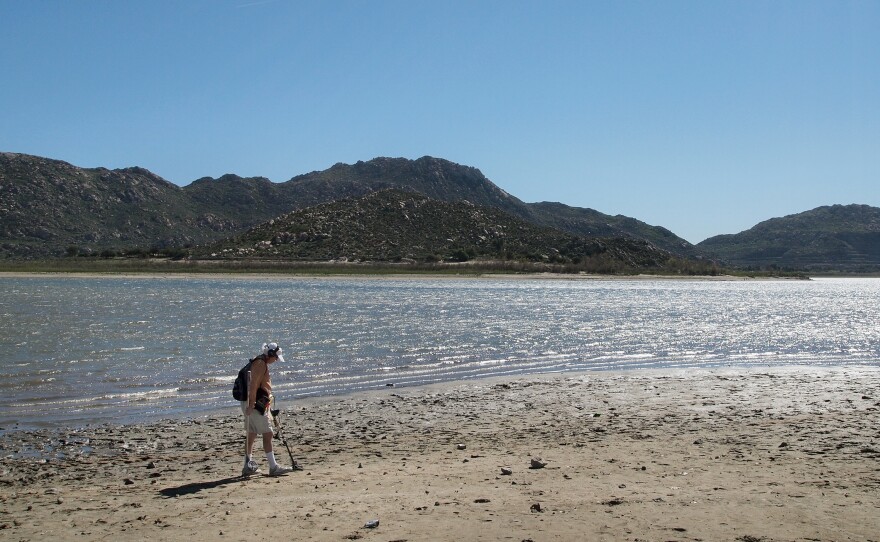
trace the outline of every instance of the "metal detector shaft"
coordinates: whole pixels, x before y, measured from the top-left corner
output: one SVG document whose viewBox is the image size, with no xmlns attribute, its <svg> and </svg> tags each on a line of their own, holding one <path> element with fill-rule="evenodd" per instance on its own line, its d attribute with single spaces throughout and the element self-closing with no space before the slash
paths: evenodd
<svg viewBox="0 0 880 542">
<path fill-rule="evenodd" d="M 273 419 L 273 423 L 277 430 L 277 434 L 281 440 L 285 447 L 288 452 L 291 463 L 291 468 L 296 469 L 297 465 L 294 459 L 290 448 L 289 447 L 286 437 L 283 432 L 283 430 L 279 420 L 280 416 L 280 409 L 270 411 Z"/>
<path fill-rule="evenodd" d="M 245 416 L 247 419 L 247 406 L 249 403 L 249 398 L 251 378 L 251 372 L 249 369 L 247 372 L 246 382 L 245 405 Z M 251 452 L 249 445 L 249 437 L 247 429 L 245 432 L 245 454 L 246 462 Z M 247 422 L 245 427 L 248 427 Z"/>
</svg>

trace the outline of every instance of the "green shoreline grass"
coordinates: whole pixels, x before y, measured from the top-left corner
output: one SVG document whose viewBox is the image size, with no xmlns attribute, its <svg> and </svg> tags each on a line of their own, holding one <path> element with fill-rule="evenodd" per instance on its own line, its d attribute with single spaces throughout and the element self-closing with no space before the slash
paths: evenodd
<svg viewBox="0 0 880 542">
<path fill-rule="evenodd" d="M 667 269 L 636 269 L 610 273 L 580 269 L 558 265 L 526 262 L 484 261 L 474 261 L 463 263 L 395 263 L 373 262 L 362 263 L 240 260 L 236 261 L 189 260 L 130 258 L 67 258 L 43 260 L 0 261 L 0 272 L 38 274 L 231 274 L 304 275 L 343 275 L 360 276 L 383 275 L 440 275 L 459 276 L 552 274 L 562 276 L 597 275 L 611 278 L 618 277 L 646 276 L 694 278 L 728 276 L 742 278 L 789 278 L 808 279 L 807 273 L 771 271 L 763 272 L 723 269 L 710 273 L 688 272 L 677 272 Z"/>
</svg>

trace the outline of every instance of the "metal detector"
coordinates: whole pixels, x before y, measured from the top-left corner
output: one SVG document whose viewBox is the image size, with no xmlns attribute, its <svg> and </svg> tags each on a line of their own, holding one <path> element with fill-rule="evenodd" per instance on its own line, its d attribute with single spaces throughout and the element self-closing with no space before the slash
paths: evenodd
<svg viewBox="0 0 880 542">
<path fill-rule="evenodd" d="M 303 467 L 297 463 L 293 456 L 282 428 L 280 421 L 280 409 L 274 409 L 270 411 L 275 429 L 276 429 L 276 436 L 281 440 L 288 452 L 291 463 L 291 467 L 294 471 L 303 469 Z"/>
<path fill-rule="evenodd" d="M 248 375 L 245 381 L 245 390 L 247 390 L 244 397 L 244 403 L 245 401 L 244 410 L 245 417 L 244 424 L 244 456 L 246 461 L 251 451 L 248 447 L 248 432 L 247 428 L 249 427 L 247 421 L 247 403 L 248 399 L 247 394 L 251 392 L 251 373 L 252 372 L 248 371 Z M 248 467 L 250 467 L 250 461 L 248 461 Z"/>
</svg>

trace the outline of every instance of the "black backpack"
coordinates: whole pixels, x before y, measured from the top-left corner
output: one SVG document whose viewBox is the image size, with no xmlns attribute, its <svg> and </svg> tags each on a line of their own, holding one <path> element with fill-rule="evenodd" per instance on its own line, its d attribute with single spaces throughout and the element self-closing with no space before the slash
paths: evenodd
<svg viewBox="0 0 880 542">
<path fill-rule="evenodd" d="M 251 369 L 251 366 L 254 360 L 249 360 L 245 366 L 241 368 L 237 376 L 233 385 L 232 394 L 234 398 L 239 401 L 246 401 L 248 398 L 248 373 Z"/>
</svg>

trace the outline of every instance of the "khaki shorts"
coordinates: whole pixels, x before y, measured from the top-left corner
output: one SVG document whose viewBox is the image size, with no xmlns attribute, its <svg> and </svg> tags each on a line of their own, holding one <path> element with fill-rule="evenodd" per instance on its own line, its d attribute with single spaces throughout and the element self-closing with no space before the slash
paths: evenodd
<svg viewBox="0 0 880 542">
<path fill-rule="evenodd" d="M 255 410 L 248 416 L 245 416 L 244 421 L 244 425 L 245 431 L 249 433 L 264 434 L 273 432 L 271 428 L 268 413 L 262 414 Z M 247 405 L 247 401 L 240 401 L 242 414 L 246 414 Z"/>
</svg>

